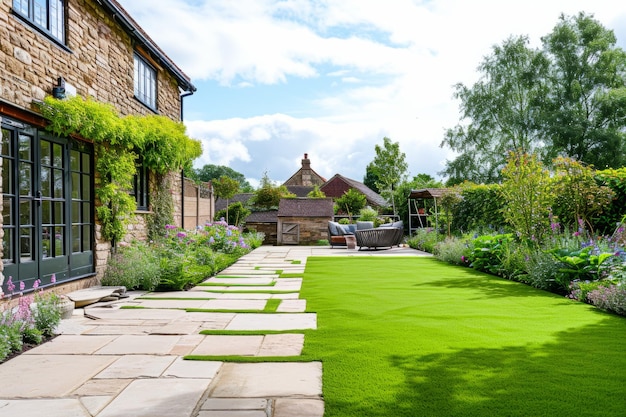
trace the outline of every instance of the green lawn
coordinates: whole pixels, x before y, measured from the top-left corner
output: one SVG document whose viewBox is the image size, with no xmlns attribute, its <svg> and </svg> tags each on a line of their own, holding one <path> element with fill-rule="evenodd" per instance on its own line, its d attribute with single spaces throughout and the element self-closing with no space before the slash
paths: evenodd
<svg viewBox="0 0 626 417">
<path fill-rule="evenodd" d="M 323 386 L 326 416 L 373 416 L 626 416 L 626 319 L 601 312 L 590 306 L 520 284 L 476 272 L 471 269 L 451 266 L 430 258 L 335 257 L 331 258 L 308 258 L 301 296 L 307 300 L 308 310 L 318 314 L 318 330 L 307 332 L 303 357 L 323 360 Z"/>
</svg>

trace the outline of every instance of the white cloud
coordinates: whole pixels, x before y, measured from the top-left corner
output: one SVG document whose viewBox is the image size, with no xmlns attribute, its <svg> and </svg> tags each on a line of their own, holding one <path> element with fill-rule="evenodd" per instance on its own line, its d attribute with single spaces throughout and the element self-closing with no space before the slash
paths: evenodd
<svg viewBox="0 0 626 417">
<path fill-rule="evenodd" d="M 458 122 L 458 103 L 452 99 L 453 85 L 459 82 L 470 84 L 477 79 L 476 68 L 493 47 L 512 35 L 528 35 L 534 46 L 540 46 L 540 37 L 548 34 L 557 23 L 560 14 L 573 15 L 581 11 L 591 13 L 607 27 L 615 29 L 616 35 L 626 37 L 626 5 L 611 0 L 511 1 L 483 0 L 433 0 L 429 1 L 399 0 L 239 0 L 119 0 L 129 12 L 181 68 L 198 84 L 205 80 L 212 80 L 241 89 L 261 84 L 289 84 L 291 79 L 314 80 L 323 77 L 337 78 L 333 88 L 297 98 L 310 106 L 310 112 L 302 117 L 290 116 L 288 109 L 271 115 L 261 105 L 255 117 L 188 121 L 191 136 L 202 139 L 205 152 L 196 165 L 208 163 L 229 165 L 251 178 L 258 178 L 267 170 L 274 179 L 284 180 L 298 168 L 304 151 L 310 155 L 314 169 L 326 177 L 339 172 L 355 179 L 362 179 L 365 167 L 373 157 L 373 147 L 385 136 L 399 142 L 407 157 L 412 175 L 423 172 L 434 175 L 443 168 L 443 161 L 451 152 L 438 148 L 445 130 Z M 626 48 L 626 39 L 620 38 L 620 45 Z M 220 103 L 206 103 L 210 107 Z"/>
</svg>

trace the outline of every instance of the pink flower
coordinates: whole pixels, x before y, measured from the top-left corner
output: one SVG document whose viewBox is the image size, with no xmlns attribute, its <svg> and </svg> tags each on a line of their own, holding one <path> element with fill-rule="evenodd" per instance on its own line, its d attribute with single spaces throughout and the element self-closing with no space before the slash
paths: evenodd
<svg viewBox="0 0 626 417">
<path fill-rule="evenodd" d="M 20 281 L 19 288 L 20 286 L 20 291 L 23 291 L 25 289 L 25 285 L 23 281 Z"/>
<path fill-rule="evenodd" d="M 51 282 L 52 284 L 56 283 L 56 275 L 54 274 L 52 274 L 51 278 Z"/>
</svg>

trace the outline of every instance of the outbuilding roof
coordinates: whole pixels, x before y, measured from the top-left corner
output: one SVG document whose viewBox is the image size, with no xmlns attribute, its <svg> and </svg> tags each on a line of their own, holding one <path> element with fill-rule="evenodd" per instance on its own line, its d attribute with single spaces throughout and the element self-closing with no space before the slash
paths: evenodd
<svg viewBox="0 0 626 417">
<path fill-rule="evenodd" d="M 289 198 L 287 199 L 281 199 L 279 204 L 278 217 L 332 217 L 334 213 L 333 208 L 333 200 L 329 198 L 311 199 L 313 198 Z"/>
</svg>

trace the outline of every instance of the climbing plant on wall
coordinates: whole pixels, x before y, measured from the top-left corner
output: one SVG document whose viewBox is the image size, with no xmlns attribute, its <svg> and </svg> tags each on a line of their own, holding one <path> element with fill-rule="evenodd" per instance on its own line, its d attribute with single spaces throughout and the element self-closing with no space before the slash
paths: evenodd
<svg viewBox="0 0 626 417">
<path fill-rule="evenodd" d="M 42 115 L 49 120 L 48 130 L 60 136 L 78 135 L 93 142 L 96 164 L 96 196 L 98 200 L 96 209 L 96 213 L 102 225 L 102 237 L 115 243 L 123 238 L 136 207 L 135 200 L 128 192 L 134 187 L 132 183 L 136 170 L 136 161 L 138 153 L 142 155 L 144 167 L 153 172 L 162 180 L 168 172 L 181 169 L 202 153 L 200 141 L 189 138 L 186 134 L 184 125 L 173 121 L 167 117 L 158 115 L 141 116 L 133 115 L 121 117 L 112 105 L 75 96 L 64 100 L 58 100 L 47 96 L 41 108 Z"/>
</svg>

